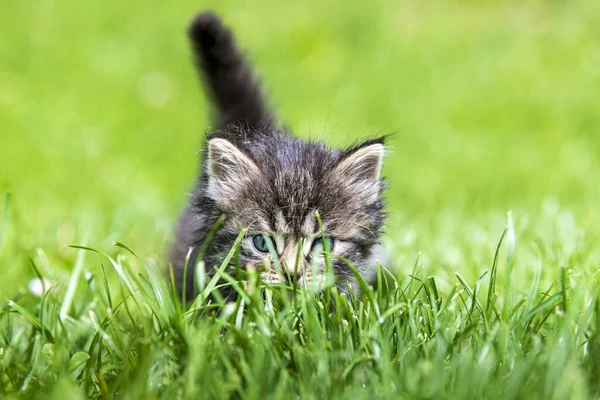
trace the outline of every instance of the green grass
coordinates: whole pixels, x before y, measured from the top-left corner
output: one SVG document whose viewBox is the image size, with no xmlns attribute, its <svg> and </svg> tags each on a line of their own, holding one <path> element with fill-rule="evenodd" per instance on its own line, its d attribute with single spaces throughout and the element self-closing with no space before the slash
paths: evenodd
<svg viewBox="0 0 600 400">
<path fill-rule="evenodd" d="M 195 2 L 78 2 L 70 0 L 0 1 L 0 282 L 0 397 L 44 397 L 331 398 L 600 398 L 599 268 L 600 264 L 600 95 L 600 5 L 597 1 L 449 2 L 418 1 L 334 2 L 225 1 Z M 321 137 L 336 146 L 379 132 L 395 132 L 383 172 L 391 183 L 387 196 L 390 217 L 384 242 L 391 257 L 375 288 L 345 299 L 330 288 L 319 296 L 301 291 L 290 297 L 283 287 L 244 287 L 238 303 L 222 306 L 201 296 L 188 310 L 175 298 L 163 271 L 173 225 L 191 187 L 199 160 L 196 153 L 208 123 L 206 106 L 193 71 L 184 31 L 195 10 L 216 9 L 234 29 L 256 65 L 281 116 L 302 137 Z M 29 289 L 37 278 L 48 290 L 40 298 Z"/>
</svg>

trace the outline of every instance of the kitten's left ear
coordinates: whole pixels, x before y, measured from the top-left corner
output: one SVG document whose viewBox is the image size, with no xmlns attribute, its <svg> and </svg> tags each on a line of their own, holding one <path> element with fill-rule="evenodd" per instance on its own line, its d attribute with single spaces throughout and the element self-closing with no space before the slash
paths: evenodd
<svg viewBox="0 0 600 400">
<path fill-rule="evenodd" d="M 385 148 L 383 141 L 372 141 L 348 150 L 345 156 L 335 169 L 337 173 L 347 185 L 354 199 L 360 202 L 360 204 L 372 204 L 378 201 L 384 186 L 381 182 L 381 172 Z"/>
<path fill-rule="evenodd" d="M 348 155 L 340 162 L 336 168 L 337 171 L 353 181 L 379 181 L 381 177 L 381 171 L 383 162 L 383 158 L 385 154 L 385 145 L 381 142 L 368 143 L 348 151 Z"/>
</svg>

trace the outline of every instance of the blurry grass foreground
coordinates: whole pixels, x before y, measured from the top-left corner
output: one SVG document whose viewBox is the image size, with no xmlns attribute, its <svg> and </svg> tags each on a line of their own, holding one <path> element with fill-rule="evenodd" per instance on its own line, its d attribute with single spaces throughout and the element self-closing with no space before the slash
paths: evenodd
<svg viewBox="0 0 600 400">
<path fill-rule="evenodd" d="M 252 272 L 243 286 L 224 272 L 232 257 L 226 259 L 213 278 L 197 273 L 202 290 L 190 308 L 184 308 L 156 263 L 142 263 L 126 245 L 115 243 L 123 252 L 114 258 L 104 254 L 101 274 L 82 274 L 76 267 L 68 284 L 54 281 L 54 276 L 44 276 L 33 259 L 30 264 L 42 288 L 37 294 L 23 292 L 5 303 L 0 314 L 0 396 L 5 397 L 49 393 L 55 398 L 75 397 L 102 398 L 122 397 L 133 398 L 354 398 L 583 398 L 599 394 L 600 350 L 598 292 L 590 297 L 570 284 L 569 270 L 561 269 L 552 287 L 540 288 L 541 266 L 537 271 L 526 296 L 510 288 L 509 278 L 502 294 L 495 291 L 498 274 L 509 274 L 514 262 L 514 230 L 510 217 L 508 226 L 502 234 L 488 273 L 470 283 L 457 272 L 454 287 L 447 293 L 440 292 L 435 277 L 421 277 L 418 259 L 411 275 L 401 278 L 380 267 L 375 288 L 358 279 L 362 294 L 340 294 L 332 284 L 319 293 L 265 284 Z M 225 302 L 218 294 L 223 285 L 232 285 L 238 294 L 236 302 Z M 80 256 L 95 249 L 79 246 Z M 502 252 L 507 252 L 506 263 L 500 263 Z M 117 273 L 118 285 L 111 285 Z"/>
</svg>

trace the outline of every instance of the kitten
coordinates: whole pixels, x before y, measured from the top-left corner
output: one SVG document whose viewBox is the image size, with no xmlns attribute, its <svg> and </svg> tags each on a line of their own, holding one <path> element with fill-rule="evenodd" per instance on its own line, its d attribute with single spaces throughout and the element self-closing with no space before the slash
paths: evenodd
<svg viewBox="0 0 600 400">
<path fill-rule="evenodd" d="M 197 65 L 215 109 L 214 121 L 216 130 L 208 135 L 204 148 L 204 155 L 196 187 L 181 217 L 171 257 L 179 288 L 189 300 L 194 296 L 194 267 L 198 261 L 198 252 L 214 224 L 224 214 L 225 218 L 207 247 L 202 257 L 209 275 L 222 263 L 242 229 L 247 229 L 237 261 L 233 260 L 230 272 L 235 276 L 235 264 L 260 271 L 263 281 L 273 283 L 298 282 L 300 278 L 310 282 L 320 282 L 327 272 L 322 248 L 329 247 L 333 272 L 341 289 L 355 283 L 351 269 L 340 257 L 349 261 L 367 278 L 375 268 L 375 256 L 379 248 L 379 237 L 384 221 L 382 194 L 385 186 L 381 179 L 385 137 L 368 140 L 345 149 L 332 149 L 320 142 L 300 140 L 279 126 L 245 60 L 237 48 L 231 33 L 213 13 L 200 13 L 191 23 L 189 33 Z M 280 265 L 270 261 L 269 240 L 278 255 Z M 184 264 L 190 251 L 189 266 L 183 287 Z M 320 215 L 325 236 L 321 235 L 316 215 L 317 209 Z"/>
</svg>

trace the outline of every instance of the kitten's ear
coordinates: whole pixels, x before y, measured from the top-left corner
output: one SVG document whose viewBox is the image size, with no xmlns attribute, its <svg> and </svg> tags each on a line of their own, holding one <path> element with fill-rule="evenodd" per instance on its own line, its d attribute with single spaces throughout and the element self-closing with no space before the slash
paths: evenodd
<svg viewBox="0 0 600 400">
<path fill-rule="evenodd" d="M 381 172 L 385 150 L 385 145 L 381 142 L 371 142 L 353 149 L 348 150 L 346 155 L 338 165 L 335 170 L 347 184 L 349 189 L 355 199 L 367 204 L 371 204 L 378 201 L 384 186 L 381 182 Z"/>
<path fill-rule="evenodd" d="M 381 176 L 381 170 L 385 153 L 385 147 L 383 143 L 373 143 L 351 150 L 347 156 L 338 164 L 336 170 L 340 173 L 354 181 L 369 180 L 379 181 Z"/>
<path fill-rule="evenodd" d="M 206 169 L 208 176 L 208 186 L 207 193 L 209 197 L 216 201 L 226 201 L 230 200 L 238 194 L 259 170 L 255 163 L 238 148 L 232 143 L 224 139 L 219 138 L 209 139 L 206 163 Z"/>
</svg>

